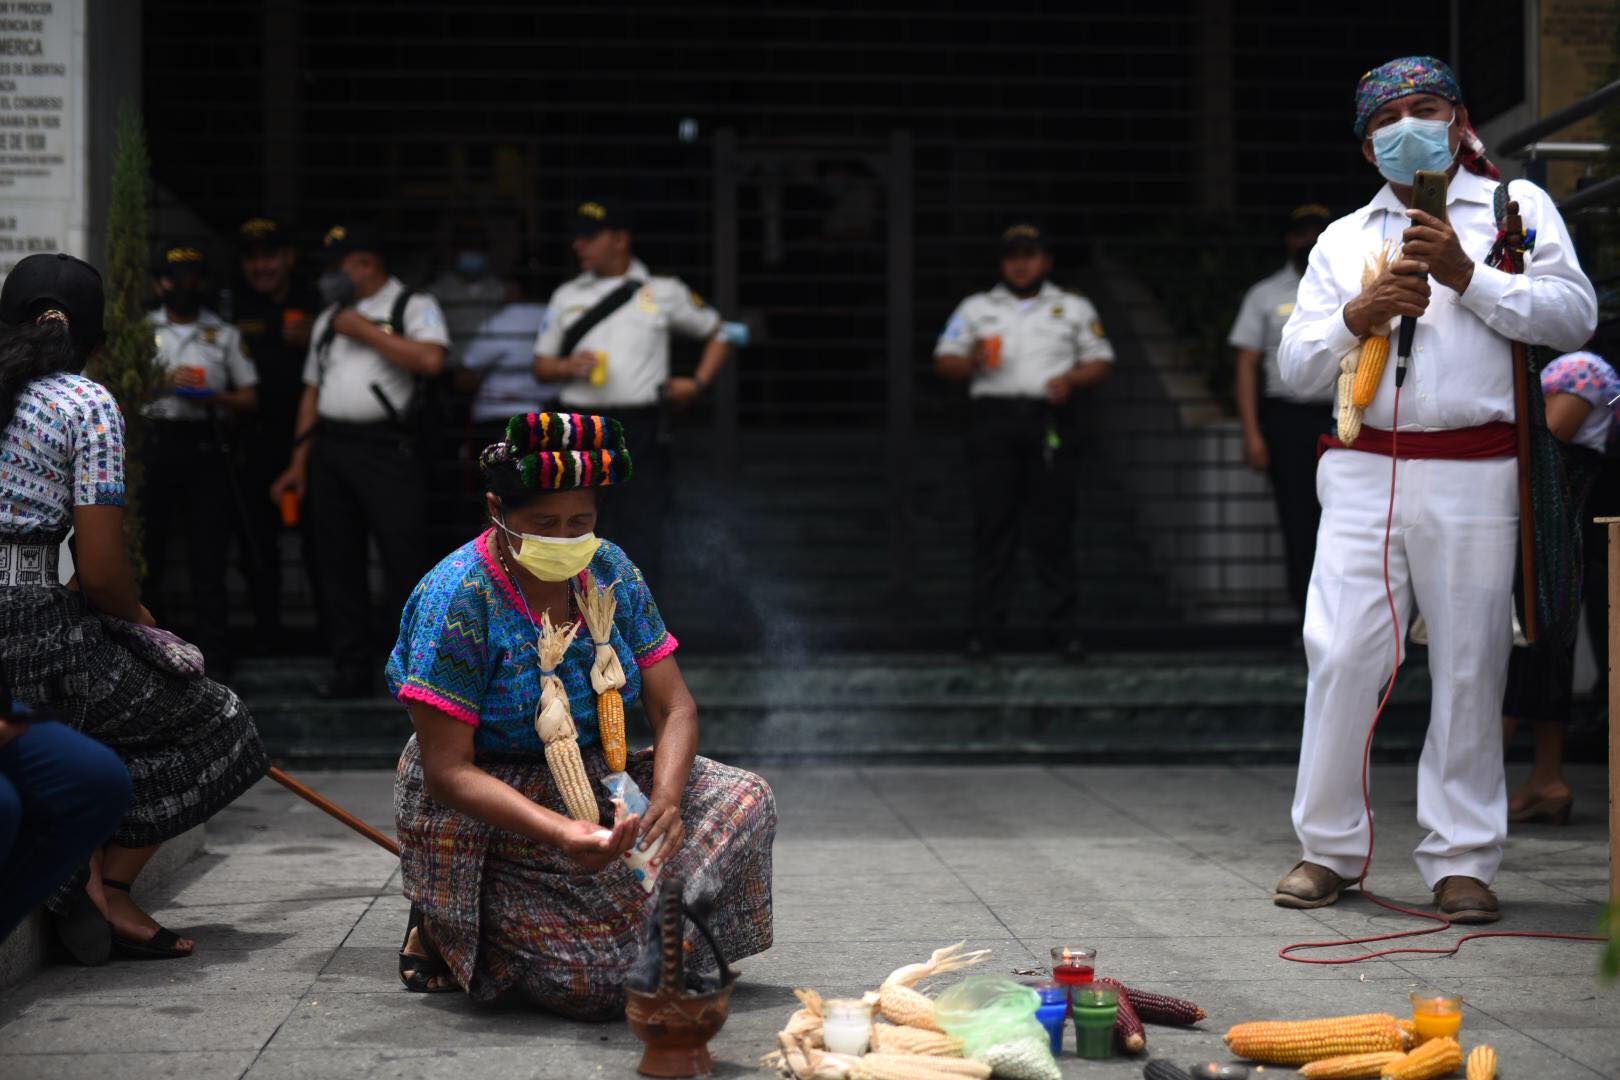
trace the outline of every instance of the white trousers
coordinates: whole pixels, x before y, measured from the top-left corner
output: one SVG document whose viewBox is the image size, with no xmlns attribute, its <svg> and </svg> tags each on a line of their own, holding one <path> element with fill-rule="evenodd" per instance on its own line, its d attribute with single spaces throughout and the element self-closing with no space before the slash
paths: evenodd
<svg viewBox="0 0 1620 1080">
<path fill-rule="evenodd" d="M 1389 576 L 1403 633 L 1409 625 L 1414 597 L 1428 624 L 1432 701 L 1430 722 L 1419 765 L 1418 822 L 1429 831 L 1413 853 L 1419 870 L 1430 887 L 1448 875 L 1465 875 L 1490 883 L 1499 867 L 1507 828 L 1501 709 L 1511 645 L 1512 585 L 1518 544 L 1517 465 L 1512 458 L 1481 461 L 1401 460 L 1395 471 L 1395 504 L 1389 551 Z M 1320 460 L 1316 483 L 1323 510 L 1305 615 L 1304 638 L 1309 670 L 1304 727 L 1292 819 L 1306 859 L 1353 880 L 1361 871 L 1369 837 L 1360 784 L 1363 750 L 1378 700 L 1392 668 L 1395 641 L 1383 578 L 1384 531 L 1391 487 L 1391 458 L 1353 450 L 1329 450 Z"/>
</svg>

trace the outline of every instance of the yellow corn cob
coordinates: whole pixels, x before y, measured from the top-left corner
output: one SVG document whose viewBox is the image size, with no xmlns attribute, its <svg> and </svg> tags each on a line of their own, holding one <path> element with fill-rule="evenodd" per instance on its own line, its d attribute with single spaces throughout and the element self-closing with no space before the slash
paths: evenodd
<svg viewBox="0 0 1620 1080">
<path fill-rule="evenodd" d="M 942 1031 L 934 1018 L 933 1001 L 913 988 L 913 984 L 925 978 L 954 971 L 979 962 L 989 956 L 988 949 L 962 953 L 965 941 L 935 951 L 927 962 L 904 966 L 895 970 L 886 978 L 879 991 L 879 1011 L 883 1018 L 897 1025 L 917 1027 L 936 1032 Z"/>
<path fill-rule="evenodd" d="M 961 1057 L 963 1050 L 962 1040 L 945 1034 L 922 1028 L 880 1023 L 872 1026 L 871 1047 L 874 1052 L 921 1055 Z"/>
<path fill-rule="evenodd" d="M 1401 1018 L 1396 1021 L 1402 1033 L 1406 1050 L 1417 1044 L 1416 1025 L 1414 1020 Z"/>
<path fill-rule="evenodd" d="M 1363 408 L 1371 404 L 1382 378 L 1390 350 L 1389 337 L 1376 335 L 1367 338 L 1363 341 L 1355 372 L 1355 380 L 1352 403 Z"/>
<path fill-rule="evenodd" d="M 852 1060 L 850 1074 L 852 1080 L 987 1080 L 991 1075 L 991 1067 L 983 1063 L 964 1059 L 901 1054 L 871 1053 Z"/>
<path fill-rule="evenodd" d="M 1464 1059 L 1460 1046 L 1455 1039 L 1448 1037 L 1430 1039 L 1391 1064 L 1385 1066 L 1381 1075 L 1384 1080 L 1434 1080 L 1447 1076 L 1461 1067 Z"/>
<path fill-rule="evenodd" d="M 1498 1053 L 1489 1045 L 1479 1045 L 1468 1055 L 1466 1063 L 1466 1080 L 1495 1080 L 1498 1068 Z"/>
<path fill-rule="evenodd" d="M 1238 1056 L 1271 1063 L 1297 1066 L 1325 1058 L 1351 1054 L 1398 1050 L 1403 1048 L 1403 1036 L 1394 1016 L 1385 1012 L 1300 1021 L 1264 1021 L 1239 1024 L 1229 1030 L 1224 1039 L 1232 1052 Z"/>
<path fill-rule="evenodd" d="M 1310 1062 L 1301 1066 L 1299 1070 L 1300 1075 L 1308 1080 L 1378 1080 L 1384 1067 L 1404 1056 L 1404 1052 L 1399 1050 L 1343 1055 Z"/>
<path fill-rule="evenodd" d="M 609 769 L 614 772 L 623 772 L 627 763 L 627 751 L 624 704 L 621 692 L 617 689 L 610 689 L 598 694 L 597 707 L 600 738 Z"/>
<path fill-rule="evenodd" d="M 597 805 L 593 796 L 577 742 L 566 740 L 545 745 L 544 754 L 553 779 L 557 785 L 568 813 L 573 819 L 600 824 Z"/>
</svg>

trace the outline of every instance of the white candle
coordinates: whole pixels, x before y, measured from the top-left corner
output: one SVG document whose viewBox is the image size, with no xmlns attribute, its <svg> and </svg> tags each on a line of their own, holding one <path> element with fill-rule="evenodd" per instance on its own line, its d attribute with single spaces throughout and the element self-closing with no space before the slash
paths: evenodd
<svg viewBox="0 0 1620 1080">
<path fill-rule="evenodd" d="M 832 1053 L 855 1056 L 866 1054 L 870 1040 L 872 1023 L 870 1006 L 858 999 L 829 1000 L 824 1004 L 823 1019 L 823 1038 L 826 1049 Z"/>
</svg>

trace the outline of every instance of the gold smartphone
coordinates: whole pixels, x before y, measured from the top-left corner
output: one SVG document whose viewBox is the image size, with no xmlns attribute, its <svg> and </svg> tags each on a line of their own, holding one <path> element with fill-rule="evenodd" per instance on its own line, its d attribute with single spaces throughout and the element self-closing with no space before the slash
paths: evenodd
<svg viewBox="0 0 1620 1080">
<path fill-rule="evenodd" d="M 1447 221 L 1447 207 L 1448 175 L 1443 172 L 1417 171 L 1414 176 L 1413 189 L 1413 208 L 1424 212 L 1442 221 Z"/>
</svg>

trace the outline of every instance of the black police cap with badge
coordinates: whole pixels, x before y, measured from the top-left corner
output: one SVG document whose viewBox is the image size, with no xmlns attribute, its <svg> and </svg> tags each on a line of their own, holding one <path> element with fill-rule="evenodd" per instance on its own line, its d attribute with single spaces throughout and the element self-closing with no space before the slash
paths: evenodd
<svg viewBox="0 0 1620 1080">
<path fill-rule="evenodd" d="M 1003 254 L 1009 254 L 1020 251 L 1030 251 L 1049 252 L 1051 248 L 1050 237 L 1040 225 L 1033 222 L 1023 221 L 1011 225 L 1002 232 L 1000 239 L 1000 247 Z"/>
<path fill-rule="evenodd" d="M 347 255 L 355 253 L 368 253 L 386 259 L 386 250 L 379 230 L 365 221 L 334 225 L 325 233 L 322 243 L 323 251 L 328 262 L 335 263 Z"/>
<path fill-rule="evenodd" d="M 193 246 L 185 245 L 175 245 L 164 250 L 154 267 L 154 274 L 160 278 L 166 277 L 173 278 L 185 276 L 196 277 L 206 277 L 208 272 L 207 259 L 201 250 Z"/>
<path fill-rule="evenodd" d="M 244 254 L 262 251 L 273 252 L 292 245 L 293 241 L 290 233 L 283 224 L 275 219 L 261 216 L 248 219 L 240 225 L 237 235 L 237 243 L 239 251 Z"/>
<path fill-rule="evenodd" d="M 629 217 L 620 207 L 612 207 L 599 201 L 589 201 L 578 205 L 573 216 L 575 237 L 590 237 L 607 230 L 628 230 L 631 226 Z"/>
<path fill-rule="evenodd" d="M 70 338 L 80 358 L 87 357 L 105 338 L 103 318 L 105 303 L 102 280 L 98 272 L 86 262 L 65 253 L 41 253 L 28 256 L 15 265 L 0 288 L 0 322 L 14 327 L 33 322 L 48 310 L 59 310 L 67 316 Z"/>
</svg>

